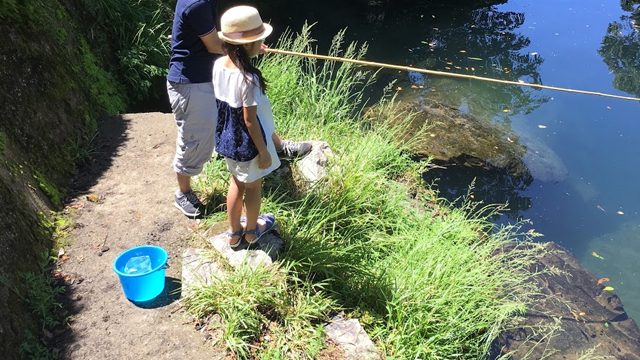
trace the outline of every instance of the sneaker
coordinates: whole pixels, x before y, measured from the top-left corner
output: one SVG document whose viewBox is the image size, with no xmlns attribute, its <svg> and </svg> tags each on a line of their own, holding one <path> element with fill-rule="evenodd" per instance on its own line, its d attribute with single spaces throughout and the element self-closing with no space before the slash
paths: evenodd
<svg viewBox="0 0 640 360">
<path fill-rule="evenodd" d="M 312 149 L 311 143 L 307 142 L 297 142 L 286 140 L 282 140 L 282 149 L 277 153 L 281 156 L 285 158 L 297 158 L 302 157 L 308 154 Z"/>
<path fill-rule="evenodd" d="M 196 217 L 201 215 L 200 209 L 202 206 L 202 204 L 192 190 L 186 193 L 183 193 L 179 191 L 176 191 L 174 205 L 185 215 L 189 217 Z"/>
</svg>

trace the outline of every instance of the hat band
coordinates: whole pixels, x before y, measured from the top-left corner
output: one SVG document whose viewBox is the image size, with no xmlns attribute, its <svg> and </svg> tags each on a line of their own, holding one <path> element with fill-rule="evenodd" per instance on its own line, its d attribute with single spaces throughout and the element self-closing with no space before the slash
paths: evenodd
<svg viewBox="0 0 640 360">
<path fill-rule="evenodd" d="M 245 31 L 233 32 L 223 32 L 223 35 L 228 38 L 234 40 L 238 40 L 253 37 L 261 34 L 265 29 L 264 24 L 262 24 L 258 27 L 250 30 Z"/>
</svg>

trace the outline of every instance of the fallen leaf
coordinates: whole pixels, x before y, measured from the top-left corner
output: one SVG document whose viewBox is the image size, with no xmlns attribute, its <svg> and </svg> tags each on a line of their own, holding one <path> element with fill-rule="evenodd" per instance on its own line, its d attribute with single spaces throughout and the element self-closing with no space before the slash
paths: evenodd
<svg viewBox="0 0 640 360">
<path fill-rule="evenodd" d="M 610 279 L 605 277 L 598 279 L 597 284 L 597 285 L 601 285 L 610 281 Z"/>
<path fill-rule="evenodd" d="M 84 203 L 78 202 L 71 204 L 66 207 L 70 208 L 75 209 L 80 209 L 84 208 Z"/>
<path fill-rule="evenodd" d="M 538 128 L 542 129 L 546 129 L 548 127 L 545 125 L 540 124 L 539 123 Z"/>
<path fill-rule="evenodd" d="M 596 252 L 594 250 L 592 253 L 592 257 L 593 256 L 599 259 L 604 260 L 604 257 L 603 257 Z"/>
<path fill-rule="evenodd" d="M 604 291 L 608 291 L 610 292 L 614 291 L 614 288 L 610 286 L 607 286 L 603 288 Z"/>
<path fill-rule="evenodd" d="M 87 200 L 95 203 L 98 203 L 100 199 L 98 195 L 94 194 L 90 194 L 86 196 L 86 198 Z"/>
</svg>

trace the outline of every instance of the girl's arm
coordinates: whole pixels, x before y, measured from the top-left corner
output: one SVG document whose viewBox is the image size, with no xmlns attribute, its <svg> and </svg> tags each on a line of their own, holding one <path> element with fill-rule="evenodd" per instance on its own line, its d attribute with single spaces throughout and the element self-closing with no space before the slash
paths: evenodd
<svg viewBox="0 0 640 360">
<path fill-rule="evenodd" d="M 251 106 L 247 107 L 243 107 L 243 117 L 250 136 L 258 151 L 258 164 L 259 168 L 264 169 L 270 166 L 272 161 L 262 134 L 260 126 L 257 119 L 257 106 Z"/>
</svg>

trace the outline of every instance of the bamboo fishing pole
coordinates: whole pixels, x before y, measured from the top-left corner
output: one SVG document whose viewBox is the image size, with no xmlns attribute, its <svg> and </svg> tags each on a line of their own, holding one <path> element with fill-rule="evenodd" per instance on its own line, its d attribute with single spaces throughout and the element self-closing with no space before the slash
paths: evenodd
<svg viewBox="0 0 640 360">
<path fill-rule="evenodd" d="M 358 65 L 392 69 L 404 71 L 409 71 L 439 76 L 467 79 L 504 84 L 529 87 L 540 89 L 545 89 L 558 91 L 598 96 L 635 101 L 640 101 L 640 98 L 634 97 L 617 95 L 599 92 L 567 88 L 530 83 L 522 81 L 511 81 L 465 74 L 446 72 L 384 63 L 360 60 L 308 53 L 303 53 L 278 49 L 266 48 L 265 51 L 269 53 L 288 55 L 332 61 L 351 63 Z"/>
</svg>

